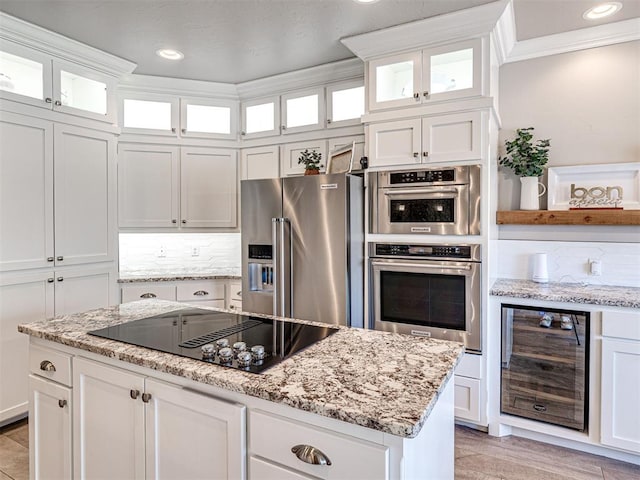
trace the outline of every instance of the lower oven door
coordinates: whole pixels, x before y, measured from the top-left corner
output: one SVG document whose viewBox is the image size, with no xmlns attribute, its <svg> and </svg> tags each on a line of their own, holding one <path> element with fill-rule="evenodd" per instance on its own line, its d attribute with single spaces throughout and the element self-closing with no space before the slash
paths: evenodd
<svg viewBox="0 0 640 480">
<path fill-rule="evenodd" d="M 380 188 L 378 192 L 377 217 L 378 233 L 394 233 L 398 234 L 411 233 L 463 235 L 474 233 L 469 231 L 469 185 L 447 185 L 447 186 L 413 188 Z"/>
<path fill-rule="evenodd" d="M 418 261 L 372 258 L 371 264 L 373 316 L 372 329 L 430 337 L 463 342 L 468 351 L 481 352 L 480 271 L 480 263 L 474 262 L 439 261 Z"/>
</svg>

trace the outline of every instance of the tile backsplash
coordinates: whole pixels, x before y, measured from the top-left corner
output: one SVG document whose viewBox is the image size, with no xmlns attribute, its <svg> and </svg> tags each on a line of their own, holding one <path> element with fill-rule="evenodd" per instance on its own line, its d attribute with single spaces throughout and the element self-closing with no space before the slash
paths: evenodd
<svg viewBox="0 0 640 480">
<path fill-rule="evenodd" d="M 213 273 L 233 275 L 239 275 L 241 268 L 241 238 L 240 233 L 216 233 L 212 234 L 196 233 L 185 234 L 171 233 L 164 234 L 152 233 L 142 233 L 138 234 L 119 234 L 120 264 L 120 273 L 125 275 L 148 271 L 153 272 L 165 272 L 169 274 L 190 273 Z"/>
<path fill-rule="evenodd" d="M 545 241 L 499 240 L 497 246 L 497 278 L 532 279 L 533 258 L 536 253 L 547 253 L 549 277 L 550 282 L 581 283 L 599 285 L 612 285 L 640 287 L 640 243 L 569 242 L 551 241 Z M 600 276 L 590 275 L 589 270 L 589 260 L 597 260 L 601 262 L 602 272 Z"/>
</svg>

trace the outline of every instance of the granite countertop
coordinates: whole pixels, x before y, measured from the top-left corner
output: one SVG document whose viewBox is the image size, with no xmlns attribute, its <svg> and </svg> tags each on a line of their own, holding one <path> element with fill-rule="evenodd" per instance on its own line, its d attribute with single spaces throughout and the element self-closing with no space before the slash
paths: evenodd
<svg viewBox="0 0 640 480">
<path fill-rule="evenodd" d="M 340 327 L 338 332 L 298 353 L 260 374 L 254 374 L 89 335 L 85 332 L 179 309 L 192 307 L 180 303 L 158 300 L 144 300 L 78 314 L 60 316 L 47 320 L 18 326 L 18 330 L 29 335 L 144 367 L 282 404 L 317 414 L 403 437 L 411 438 L 417 435 L 434 406 L 440 393 L 453 374 L 455 367 L 462 356 L 463 348 L 461 343 L 376 331 Z M 327 326 L 323 324 L 293 320 L 298 322 Z"/>
<path fill-rule="evenodd" d="M 497 279 L 490 290 L 490 295 L 520 298 L 527 298 L 558 302 L 566 302 L 632 308 L 640 308 L 640 288 L 627 286 L 587 285 L 575 283 L 560 283 L 556 282 L 538 283 L 529 280 L 509 279 Z"/>
<path fill-rule="evenodd" d="M 217 268 L 202 270 L 196 270 L 190 269 L 182 271 L 172 270 L 170 273 L 165 270 L 147 270 L 121 271 L 118 280 L 119 283 L 155 282 L 172 281 L 199 280 L 224 279 L 232 279 L 237 280 L 241 279 L 240 272 L 238 268 L 225 268 L 221 269 Z"/>
</svg>

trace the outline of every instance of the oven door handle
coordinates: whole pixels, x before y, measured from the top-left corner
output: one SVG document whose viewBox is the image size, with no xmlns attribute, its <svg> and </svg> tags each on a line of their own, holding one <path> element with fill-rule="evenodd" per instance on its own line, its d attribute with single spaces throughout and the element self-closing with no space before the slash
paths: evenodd
<svg viewBox="0 0 640 480">
<path fill-rule="evenodd" d="M 426 187 L 419 189 L 382 189 L 384 196 L 396 196 L 410 194 L 428 195 L 431 194 L 459 194 L 459 189 L 445 189 L 437 187 Z"/>
<path fill-rule="evenodd" d="M 438 264 L 424 263 L 401 263 L 395 262 L 391 263 L 372 260 L 371 262 L 373 266 L 384 266 L 389 267 L 389 266 L 405 268 L 428 268 L 450 270 L 465 270 L 470 271 L 474 267 L 471 265 L 465 265 L 455 266 Z"/>
</svg>

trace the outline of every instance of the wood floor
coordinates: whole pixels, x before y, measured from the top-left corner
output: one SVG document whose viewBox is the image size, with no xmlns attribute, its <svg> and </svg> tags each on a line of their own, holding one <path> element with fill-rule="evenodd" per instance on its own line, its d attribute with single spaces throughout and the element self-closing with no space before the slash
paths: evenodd
<svg viewBox="0 0 640 480">
<path fill-rule="evenodd" d="M 563 480 L 567 479 L 582 480 L 640 480 L 640 467 L 626 463 L 516 437 L 508 437 L 496 438 L 469 428 L 456 426 L 456 445 L 455 480 Z M 25 420 L 0 429 L 0 480 L 25 480 L 29 479 L 28 464 L 28 426 Z"/>
</svg>

